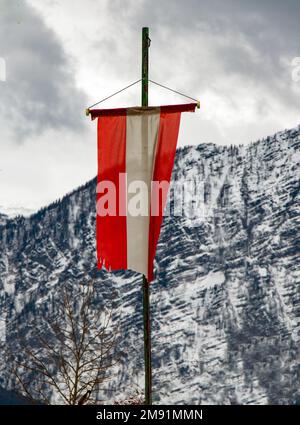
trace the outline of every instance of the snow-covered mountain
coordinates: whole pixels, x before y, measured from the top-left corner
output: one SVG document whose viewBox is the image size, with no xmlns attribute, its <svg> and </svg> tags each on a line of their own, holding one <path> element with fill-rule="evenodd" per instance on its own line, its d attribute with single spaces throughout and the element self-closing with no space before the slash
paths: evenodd
<svg viewBox="0 0 300 425">
<path fill-rule="evenodd" d="M 11 391 L 5 390 L 4 389 L 0 387 L 0 405 L 26 405 L 31 404 L 30 402 L 23 397 Z"/>
<path fill-rule="evenodd" d="M 173 181 L 199 181 L 199 207 L 203 213 L 197 219 L 175 216 L 165 217 L 156 258 L 156 279 L 151 286 L 154 400 L 158 403 L 273 404 L 300 404 L 300 344 L 300 126 L 246 146 L 219 146 L 212 144 L 203 144 L 178 150 L 173 175 Z M 95 179 L 61 200 L 27 218 L 19 217 L 0 226 L 0 313 L 2 317 L 1 338 L 12 345 L 14 330 L 18 327 L 25 329 L 31 318 L 49 314 L 51 303 L 58 287 L 68 281 L 75 285 L 88 275 L 94 282 L 104 301 L 114 289 L 122 337 L 121 348 L 127 356 L 114 380 L 108 383 L 102 397 L 107 400 L 132 393 L 137 386 L 143 387 L 143 350 L 141 276 L 131 271 L 111 273 L 96 270 L 95 245 Z"/>
<path fill-rule="evenodd" d="M 0 205 L 0 216 L 3 215 L 4 215 L 10 218 L 14 218 L 18 216 L 23 216 L 27 217 L 34 213 L 34 210 L 29 208 L 20 207 L 16 206 L 12 207 L 7 207 Z"/>
<path fill-rule="evenodd" d="M 2 225 L 6 223 L 9 217 L 7 215 L 0 212 L 0 225 Z"/>
</svg>

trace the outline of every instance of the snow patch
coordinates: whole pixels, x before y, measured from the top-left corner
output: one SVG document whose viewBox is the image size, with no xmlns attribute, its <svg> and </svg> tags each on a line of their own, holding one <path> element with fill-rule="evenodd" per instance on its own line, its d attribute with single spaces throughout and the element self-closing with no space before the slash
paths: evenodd
<svg viewBox="0 0 300 425">
<path fill-rule="evenodd" d="M 219 286 L 223 284 L 224 283 L 226 279 L 224 274 L 221 270 L 216 272 L 209 272 L 208 275 L 203 278 L 198 278 L 195 283 L 197 286 L 204 290 L 205 289 L 212 289 L 215 285 Z"/>
</svg>

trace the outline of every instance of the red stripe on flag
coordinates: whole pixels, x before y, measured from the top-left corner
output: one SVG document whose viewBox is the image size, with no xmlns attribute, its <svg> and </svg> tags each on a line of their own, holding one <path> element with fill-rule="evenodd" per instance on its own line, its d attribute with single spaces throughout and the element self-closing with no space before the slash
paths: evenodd
<svg viewBox="0 0 300 425">
<path fill-rule="evenodd" d="M 98 118 L 98 183 L 106 181 L 112 182 L 116 188 L 116 215 L 99 216 L 97 210 L 96 227 L 98 268 L 104 267 L 113 270 L 127 268 L 126 215 L 120 215 L 119 194 L 124 200 L 126 185 L 120 187 L 119 174 L 126 172 L 126 115 L 122 116 L 105 116 Z M 101 197 L 105 194 L 97 193 L 97 204 Z"/>
<path fill-rule="evenodd" d="M 161 111 L 155 160 L 153 175 L 152 181 L 166 181 L 170 182 L 171 175 L 175 157 L 177 141 L 179 129 L 181 112 L 169 112 Z M 160 232 L 166 200 L 159 197 L 159 206 L 158 215 L 150 215 L 149 232 L 148 270 L 148 281 L 152 281 L 154 277 L 153 272 L 153 264 Z M 154 193 L 152 190 L 151 197 L 151 204 L 153 209 L 154 203 L 156 202 Z"/>
</svg>

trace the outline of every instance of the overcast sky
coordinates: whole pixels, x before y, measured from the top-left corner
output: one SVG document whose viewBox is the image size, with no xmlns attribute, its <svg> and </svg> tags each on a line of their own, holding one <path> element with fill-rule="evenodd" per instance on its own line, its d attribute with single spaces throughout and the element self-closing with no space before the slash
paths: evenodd
<svg viewBox="0 0 300 425">
<path fill-rule="evenodd" d="M 83 115 L 87 106 L 140 78 L 141 27 L 150 26 L 150 78 L 201 99 L 202 108 L 194 114 L 183 114 L 179 145 L 212 142 L 219 144 L 247 143 L 284 129 L 300 125 L 300 83 L 292 80 L 292 59 L 300 56 L 300 0 L 208 0 L 0 0 L 0 65 L 6 62 L 6 81 L 0 81 L 0 209 L 18 206 L 35 209 L 47 204 L 96 175 L 96 125 Z M 102 107 L 134 106 L 140 104 L 140 88 L 136 86 L 106 103 Z M 154 105 L 185 102 L 185 99 L 150 85 L 150 104 Z"/>
</svg>

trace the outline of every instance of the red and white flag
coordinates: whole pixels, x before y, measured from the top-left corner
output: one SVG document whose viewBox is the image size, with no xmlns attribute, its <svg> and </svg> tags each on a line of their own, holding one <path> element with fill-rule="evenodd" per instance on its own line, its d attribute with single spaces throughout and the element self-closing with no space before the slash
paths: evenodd
<svg viewBox="0 0 300 425">
<path fill-rule="evenodd" d="M 170 182 L 175 155 L 180 122 L 181 111 L 195 112 L 196 103 L 189 104 L 142 108 L 100 109 L 90 111 L 92 119 L 98 118 L 98 174 L 96 231 L 98 268 L 104 267 L 109 270 L 126 269 L 131 269 L 146 275 L 148 281 L 153 280 L 153 264 L 167 196 L 158 195 L 157 188 L 161 182 Z"/>
</svg>

